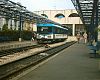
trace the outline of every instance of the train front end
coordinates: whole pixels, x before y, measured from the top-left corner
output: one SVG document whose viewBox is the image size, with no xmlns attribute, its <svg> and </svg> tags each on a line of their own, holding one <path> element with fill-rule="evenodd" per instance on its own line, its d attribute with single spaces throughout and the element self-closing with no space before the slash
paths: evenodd
<svg viewBox="0 0 100 80">
<path fill-rule="evenodd" d="M 37 41 L 40 43 L 51 43 L 53 39 L 53 33 L 52 26 L 51 26 L 48 24 L 38 24 L 37 27 Z"/>
</svg>

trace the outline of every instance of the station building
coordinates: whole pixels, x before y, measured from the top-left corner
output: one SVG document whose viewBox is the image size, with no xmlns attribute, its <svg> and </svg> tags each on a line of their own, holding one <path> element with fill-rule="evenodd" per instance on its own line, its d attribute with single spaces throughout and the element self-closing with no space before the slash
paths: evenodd
<svg viewBox="0 0 100 80">
<path fill-rule="evenodd" d="M 84 27 L 85 28 L 76 10 L 74 9 L 68 9 L 66 10 L 47 10 L 35 11 L 33 12 L 39 15 L 43 16 L 51 20 L 61 24 L 65 26 L 63 27 L 69 27 L 71 31 L 71 34 L 69 34 L 74 36 L 78 33 L 76 32 L 84 32 L 85 31 Z M 12 28 L 14 31 L 14 29 L 18 30 L 19 25 L 19 21 L 17 21 L 9 19 L 8 22 L 7 21 L 6 19 L 1 17 L 0 20 L 0 30 L 2 30 L 2 26 L 7 23 L 7 24 L 8 24 L 8 29 Z M 31 22 L 24 21 L 23 25 L 22 29 L 23 27 L 23 30 L 31 30 L 36 31 L 36 24 L 33 20 L 33 23 Z"/>
<path fill-rule="evenodd" d="M 85 28 L 76 10 L 74 9 L 68 9 L 66 10 L 47 10 L 35 11 L 35 13 L 43 16 L 49 19 L 64 25 L 65 26 L 71 28 L 72 32 L 71 30 L 71 35 L 75 36 L 77 33 L 77 32 L 81 31 L 79 32 L 84 32 L 85 31 L 84 27 Z"/>
</svg>

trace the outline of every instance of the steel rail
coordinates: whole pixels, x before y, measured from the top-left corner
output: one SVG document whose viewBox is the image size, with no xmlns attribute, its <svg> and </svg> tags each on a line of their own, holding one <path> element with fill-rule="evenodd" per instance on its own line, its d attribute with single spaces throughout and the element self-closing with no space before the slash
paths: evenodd
<svg viewBox="0 0 100 80">
<path fill-rule="evenodd" d="M 23 73 L 23 70 L 29 69 L 29 68 L 34 66 L 39 63 L 43 61 L 56 54 L 62 50 L 70 46 L 76 42 L 68 42 L 70 43 L 66 43 L 62 45 L 52 48 L 50 48 L 45 51 L 38 52 L 38 53 L 32 56 L 27 57 L 17 61 L 11 62 L 13 63 L 6 64 L 2 66 L 0 66 L 0 72 L 3 72 L 1 73 L 0 74 L 0 79 L 3 80 L 8 80 L 8 79 L 13 77 L 21 73 L 22 71 Z"/>
</svg>

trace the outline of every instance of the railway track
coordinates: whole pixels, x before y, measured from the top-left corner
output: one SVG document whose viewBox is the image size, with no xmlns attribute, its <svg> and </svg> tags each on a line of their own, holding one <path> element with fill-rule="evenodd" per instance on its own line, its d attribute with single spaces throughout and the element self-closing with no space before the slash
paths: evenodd
<svg viewBox="0 0 100 80">
<path fill-rule="evenodd" d="M 13 54 L 20 52 L 29 50 L 30 49 L 39 48 L 37 47 L 41 47 L 43 46 L 39 44 L 37 45 L 30 46 L 18 48 L 13 49 L 5 50 L 0 51 L 0 57 L 1 57 Z"/>
<path fill-rule="evenodd" d="M 15 61 L 12 62 L 7 64 L 3 65 L 0 66 L 0 72 L 3 72 L 1 73 L 0 74 L 0 80 L 8 80 L 13 77 L 19 74 L 25 70 L 30 68 L 31 67 L 32 67 L 37 64 L 43 61 L 51 56 L 55 55 L 56 54 L 60 51 L 66 48 L 75 43 L 76 42 L 67 42 L 69 43 L 62 44 L 62 45 L 47 49 L 48 50 L 42 51 L 40 52 L 31 56 L 29 56 L 25 58 Z"/>
</svg>

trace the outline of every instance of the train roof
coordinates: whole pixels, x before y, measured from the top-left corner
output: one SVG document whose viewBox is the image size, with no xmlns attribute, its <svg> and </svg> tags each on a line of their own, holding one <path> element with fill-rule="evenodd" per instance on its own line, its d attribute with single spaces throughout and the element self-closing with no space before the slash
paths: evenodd
<svg viewBox="0 0 100 80">
<path fill-rule="evenodd" d="M 37 24 L 37 26 L 52 26 L 57 27 L 68 30 L 68 28 L 65 28 L 61 26 L 53 24 Z"/>
</svg>

